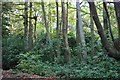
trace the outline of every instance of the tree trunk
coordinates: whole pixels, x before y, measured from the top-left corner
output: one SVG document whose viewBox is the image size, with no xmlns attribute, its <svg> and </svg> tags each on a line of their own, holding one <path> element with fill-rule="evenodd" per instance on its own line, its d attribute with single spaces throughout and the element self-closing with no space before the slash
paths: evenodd
<svg viewBox="0 0 120 80">
<path fill-rule="evenodd" d="M 24 41 L 25 39 L 24 44 L 25 50 L 29 49 L 28 48 L 28 2 L 25 2 L 24 15 L 25 15 L 24 18 Z"/>
<path fill-rule="evenodd" d="M 120 41 L 120 2 L 114 2 L 114 4 L 116 16 L 118 28 L 118 35 Z M 114 1 L 115 1 L 116 0 L 114 0 Z"/>
<path fill-rule="evenodd" d="M 66 10 L 66 27 L 67 27 L 66 31 L 68 34 L 68 0 L 66 4 L 67 5 Z"/>
<path fill-rule="evenodd" d="M 80 34 L 79 29 L 80 31 L 78 24 L 78 13 L 76 9 L 76 38 L 77 46 L 80 46 L 80 35 L 79 32 Z"/>
<path fill-rule="evenodd" d="M 34 28 L 34 39 L 36 43 L 36 30 L 37 20 L 37 16 L 35 12 L 34 21 L 35 19 Z"/>
<path fill-rule="evenodd" d="M 62 2 L 62 13 L 63 27 L 62 29 L 63 33 L 63 39 L 65 51 L 64 54 L 64 62 L 66 63 L 70 63 L 70 58 L 71 58 L 69 46 L 68 41 L 67 29 L 67 25 L 66 14 L 65 10 L 66 11 L 65 9 L 65 5 L 63 1 Z"/>
<path fill-rule="evenodd" d="M 33 46 L 33 31 L 32 18 L 32 2 L 30 2 L 30 9 L 29 22 L 29 41 L 28 39 L 29 43 L 29 48 L 30 50 Z"/>
<path fill-rule="evenodd" d="M 103 8 L 103 25 L 105 33 L 107 37 L 108 39 L 109 37 L 109 32 L 108 21 L 106 13 L 105 8 Z M 104 7 L 104 2 L 103 5 Z"/>
<path fill-rule="evenodd" d="M 82 18 L 80 12 L 79 0 L 77 0 L 76 5 L 77 10 L 76 8 L 78 19 L 78 27 L 79 29 L 78 30 L 79 34 L 78 32 L 81 43 L 82 50 L 83 58 L 84 63 L 87 63 L 87 52 L 85 40 L 83 29 L 82 22 Z"/>
<path fill-rule="evenodd" d="M 43 0 L 42 0 L 41 4 L 43 13 L 45 26 L 46 30 L 46 43 L 50 45 L 51 48 L 52 46 L 52 44 L 50 36 L 49 28 L 46 17 L 46 13 L 44 8 L 44 4 Z"/>
<path fill-rule="evenodd" d="M 3 66 L 2 61 L 2 55 L 3 57 L 2 52 L 2 2 L 0 2 L 0 27 L 1 25 L 0 30 L 0 54 L 1 52 L 0 57 L 0 70 L 3 69 L 2 64 Z M 0 74 L 1 74 L 1 73 L 0 72 Z M 1 78 L 1 77 L 0 76 L 0 78 Z"/>
<path fill-rule="evenodd" d="M 106 13 L 107 19 L 108 22 L 106 24 L 108 23 L 110 33 L 112 40 L 114 43 L 114 38 L 111 25 L 110 20 L 109 14 L 106 4 L 106 2 L 103 2 L 104 9 Z"/>
<path fill-rule="evenodd" d="M 120 54 L 114 47 L 109 44 L 107 38 L 104 33 L 104 31 L 101 24 L 99 19 L 97 13 L 94 2 L 88 2 L 90 7 L 90 11 L 92 15 L 94 21 L 96 25 L 98 32 L 99 35 L 101 39 L 101 42 L 104 47 L 108 52 L 108 54 L 109 56 L 114 58 L 118 60 L 120 60 Z"/>
<path fill-rule="evenodd" d="M 59 59 L 61 51 L 60 50 L 60 33 L 59 20 L 59 5 L 57 1 L 59 0 L 56 0 L 56 5 L 57 17 L 56 15 L 57 19 L 57 22 L 56 27 L 57 25 L 56 29 L 56 33 L 57 41 L 57 56 Z"/>
<path fill-rule="evenodd" d="M 78 59 L 80 62 L 82 59 L 82 54 L 80 53 L 81 51 L 81 47 L 80 36 L 79 32 L 80 34 L 80 29 L 78 23 L 78 13 L 76 8 L 76 39 L 77 47 Z"/>
</svg>

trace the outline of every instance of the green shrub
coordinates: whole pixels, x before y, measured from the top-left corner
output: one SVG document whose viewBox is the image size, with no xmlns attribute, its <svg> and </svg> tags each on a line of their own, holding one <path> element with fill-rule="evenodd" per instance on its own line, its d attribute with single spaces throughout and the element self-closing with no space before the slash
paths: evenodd
<svg viewBox="0 0 120 80">
<path fill-rule="evenodd" d="M 46 62 L 41 61 L 40 57 L 42 56 L 33 54 L 27 55 L 29 54 L 24 54 L 24 56 L 22 56 L 22 58 L 18 66 L 17 67 L 18 69 L 26 72 L 26 71 L 30 73 L 37 74 L 43 76 L 52 76 L 63 77 L 68 76 L 78 78 L 76 77 L 81 78 L 85 77 L 90 78 L 119 78 L 120 74 L 120 69 L 119 65 L 120 66 L 119 62 L 118 62 L 115 60 L 103 54 L 105 53 L 102 52 L 97 54 L 95 55 L 97 56 L 95 56 L 91 59 L 88 58 L 88 64 L 78 63 L 77 61 L 75 64 L 73 60 L 72 62 L 74 63 L 72 63 L 69 65 L 64 65 L 55 63 L 51 63 L 47 61 Z M 33 56 L 35 57 L 32 57 Z"/>
<path fill-rule="evenodd" d="M 22 37 L 15 35 L 11 35 L 7 38 L 3 38 L 2 45 L 2 54 L 3 52 L 2 56 L 3 60 L 2 58 L 3 63 L 2 67 L 3 65 L 3 69 L 7 69 L 15 67 L 18 63 L 19 58 L 17 57 L 19 54 L 19 53 L 24 51 L 24 46 Z"/>
</svg>

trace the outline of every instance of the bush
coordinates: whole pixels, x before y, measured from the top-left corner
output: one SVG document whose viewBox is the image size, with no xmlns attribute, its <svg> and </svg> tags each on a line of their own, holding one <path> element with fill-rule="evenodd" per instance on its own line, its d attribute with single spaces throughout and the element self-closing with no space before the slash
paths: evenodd
<svg viewBox="0 0 120 80">
<path fill-rule="evenodd" d="M 11 35 L 7 38 L 3 38 L 2 47 L 2 54 L 3 52 L 2 56 L 3 60 L 2 58 L 3 63 L 2 67 L 3 65 L 3 69 L 9 69 L 15 67 L 18 63 L 19 58 L 18 57 L 19 53 L 24 51 L 24 46 L 22 37 L 15 35 Z"/>
<path fill-rule="evenodd" d="M 85 77 L 90 78 L 107 78 L 105 77 L 114 78 L 119 78 L 120 74 L 120 69 L 119 65 L 120 66 L 119 62 L 118 62 L 115 60 L 105 55 L 102 52 L 98 54 L 91 59 L 87 61 L 89 61 L 88 64 L 78 63 L 74 63 L 74 62 L 69 65 L 64 65 L 55 63 L 51 63 L 47 61 L 46 62 L 42 62 L 40 58 L 40 55 L 31 54 L 31 56 L 27 55 L 29 54 L 24 54 L 25 57 L 22 56 L 22 58 L 18 66 L 17 67 L 18 69 L 26 72 L 26 71 L 30 73 L 37 74 L 43 76 L 52 76 L 63 77 L 68 76 L 78 78 L 76 77 L 81 78 Z M 38 57 L 39 55 L 39 59 Z"/>
<path fill-rule="evenodd" d="M 64 64 L 63 58 L 64 54 L 64 50 L 62 38 L 61 41 L 61 51 L 60 58 L 58 59 L 57 56 L 57 50 L 56 52 L 57 46 L 57 41 L 56 39 L 52 39 L 53 45 L 54 46 L 50 47 L 49 46 L 45 44 L 45 39 L 44 35 L 40 40 L 37 40 L 35 44 L 36 44 L 32 49 L 26 52 L 25 53 L 24 47 L 23 40 L 21 35 L 11 35 L 10 37 L 6 38 L 3 39 L 3 69 L 6 69 L 13 68 L 16 66 L 17 69 L 21 71 L 30 73 L 35 74 L 37 74 L 41 76 L 49 76 L 66 77 L 66 76 L 73 77 L 77 78 L 75 77 L 81 78 L 85 77 L 92 78 L 100 78 L 105 77 L 118 78 L 120 75 L 120 63 L 115 60 L 111 58 L 109 58 L 106 54 L 105 56 L 105 51 L 103 52 L 100 41 L 98 40 L 95 41 L 95 46 L 96 54 L 91 56 L 90 50 L 91 52 L 91 46 L 87 46 L 88 51 L 88 64 L 84 64 L 80 62 L 81 57 L 79 56 L 77 56 L 81 54 L 81 49 L 78 45 L 77 47 L 76 44 L 75 37 L 70 34 L 69 32 L 69 42 L 72 58 L 72 63 L 68 65 L 66 64 Z M 59 60 L 60 61 L 58 62 L 56 61 Z M 89 42 L 88 45 L 90 45 Z M 72 45 L 73 44 L 75 45 Z"/>
</svg>

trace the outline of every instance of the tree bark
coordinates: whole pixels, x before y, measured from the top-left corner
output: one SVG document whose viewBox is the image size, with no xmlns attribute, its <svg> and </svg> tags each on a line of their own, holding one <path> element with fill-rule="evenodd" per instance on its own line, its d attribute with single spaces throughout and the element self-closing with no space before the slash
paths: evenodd
<svg viewBox="0 0 120 80">
<path fill-rule="evenodd" d="M 28 46 L 28 2 L 25 2 L 24 15 L 24 41 L 25 39 L 24 44 L 25 50 L 27 50 Z"/>
<path fill-rule="evenodd" d="M 76 8 L 78 9 L 76 9 L 78 21 L 78 30 L 79 34 L 78 32 L 81 43 L 81 47 L 82 49 L 83 59 L 84 63 L 87 63 L 87 52 L 85 40 L 83 29 L 82 22 L 82 18 L 80 13 L 80 9 L 79 0 L 77 0 L 76 4 Z"/>
<path fill-rule="evenodd" d="M 109 32 L 108 21 L 105 9 L 103 7 L 103 25 L 105 33 L 107 37 L 108 39 L 109 37 Z M 104 7 L 104 4 L 103 5 Z"/>
<path fill-rule="evenodd" d="M 3 58 L 2 55 L 3 57 L 2 53 L 3 55 L 2 50 L 2 37 L 3 39 L 2 34 L 2 2 L 0 2 L 0 54 L 1 52 L 0 57 L 0 70 L 4 69 L 3 68 L 2 65 L 3 67 L 2 60 Z M 0 78 L 2 78 L 1 76 Z M 0 72 L 0 74 L 1 74 L 1 73 Z"/>
<path fill-rule="evenodd" d="M 63 39 L 65 51 L 64 54 L 64 62 L 66 63 L 70 63 L 71 54 L 70 56 L 71 53 L 70 52 L 68 41 L 67 28 L 66 14 L 65 10 L 66 12 L 65 8 L 65 4 L 62 0 L 62 13 L 63 27 L 62 29 L 63 33 Z"/>
<path fill-rule="evenodd" d="M 79 32 L 80 34 L 79 29 L 80 31 L 78 24 L 78 13 L 76 9 L 76 38 L 77 46 L 80 46 L 80 35 Z"/>
<path fill-rule="evenodd" d="M 34 27 L 34 39 L 36 43 L 36 30 L 37 20 L 37 16 L 35 11 L 34 22 L 35 20 Z"/>
<path fill-rule="evenodd" d="M 67 0 L 66 7 L 67 5 L 66 10 L 66 27 L 67 27 L 66 31 L 68 34 L 68 5 L 69 7 L 68 2 Z"/>
<path fill-rule="evenodd" d="M 114 2 L 114 4 L 116 16 L 118 28 L 118 35 L 120 41 L 120 2 Z M 116 0 L 114 0 L 114 1 L 115 1 Z"/>
<path fill-rule="evenodd" d="M 106 13 L 107 20 L 108 22 L 106 24 L 108 23 L 110 34 L 113 42 L 114 42 L 114 38 L 111 25 L 110 20 L 109 14 L 106 4 L 106 2 L 103 2 L 104 9 Z"/>
<path fill-rule="evenodd" d="M 56 6 L 57 16 L 56 15 L 57 19 L 56 27 L 57 25 L 56 30 L 57 43 L 57 56 L 59 59 L 61 51 L 60 50 L 60 33 L 59 20 L 59 5 L 57 1 L 59 0 L 56 0 Z"/>
<path fill-rule="evenodd" d="M 29 48 L 30 50 L 33 46 L 33 31 L 32 18 L 32 2 L 30 2 L 30 9 L 29 22 L 29 41 L 28 39 L 29 43 Z"/>
<path fill-rule="evenodd" d="M 96 25 L 98 32 L 99 35 L 101 39 L 101 42 L 103 46 L 108 52 L 108 56 L 112 57 L 118 60 L 120 60 L 120 54 L 114 47 L 109 44 L 107 38 L 104 33 L 104 31 L 101 24 L 99 19 L 97 13 L 94 2 L 88 2 L 90 7 L 90 11 L 92 15 L 94 21 Z"/>
<path fill-rule="evenodd" d="M 43 13 L 45 26 L 46 30 L 46 43 L 50 45 L 51 48 L 52 46 L 52 44 L 50 36 L 49 28 L 48 23 L 46 17 L 46 13 L 44 8 L 44 4 L 43 0 L 42 0 L 41 4 Z"/>
</svg>

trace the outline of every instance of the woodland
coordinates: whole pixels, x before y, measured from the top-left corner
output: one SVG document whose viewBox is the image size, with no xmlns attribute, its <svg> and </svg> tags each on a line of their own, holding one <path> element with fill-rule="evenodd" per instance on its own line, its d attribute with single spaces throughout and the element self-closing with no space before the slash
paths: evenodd
<svg viewBox="0 0 120 80">
<path fill-rule="evenodd" d="M 43 77 L 65 78 L 65 80 L 71 80 L 71 78 L 78 78 L 74 80 L 78 80 L 81 78 L 120 78 L 120 0 L 114 0 L 110 2 L 103 0 L 90 2 L 89 0 L 85 0 L 81 1 L 77 0 L 72 2 L 72 1 L 57 0 L 46 2 L 48 1 L 41 0 L 38 2 L 30 2 L 26 0 L 23 2 L 2 2 L 0 5 L 2 6 L 2 10 L 0 13 L 2 18 L 0 22 L 2 22 L 2 66 L 3 70 L 10 70 L 14 71 L 14 75 L 20 72 L 36 75 Z M 50 79 L 53 80 L 55 79 Z"/>
</svg>

